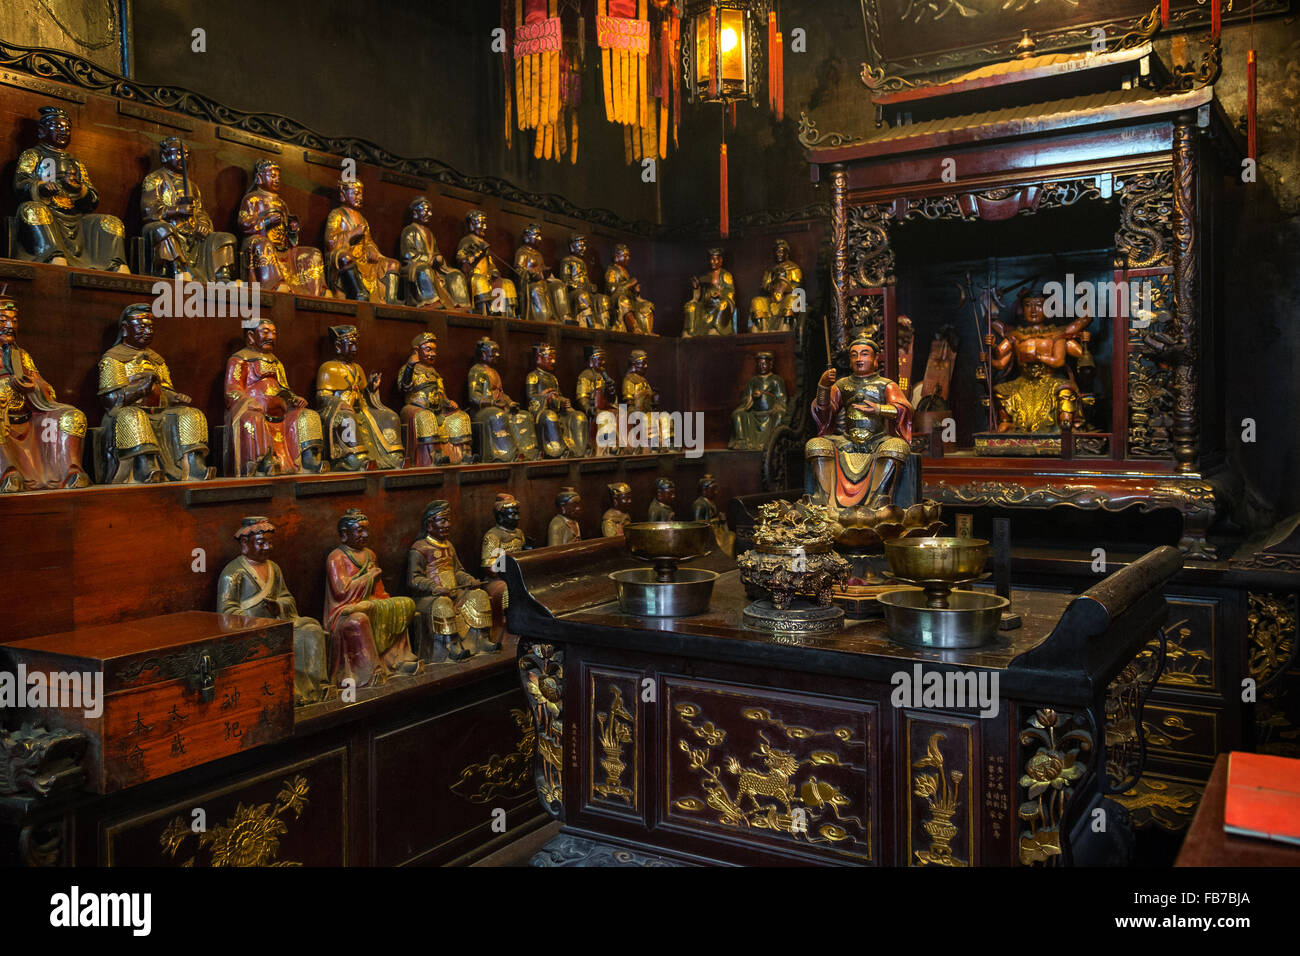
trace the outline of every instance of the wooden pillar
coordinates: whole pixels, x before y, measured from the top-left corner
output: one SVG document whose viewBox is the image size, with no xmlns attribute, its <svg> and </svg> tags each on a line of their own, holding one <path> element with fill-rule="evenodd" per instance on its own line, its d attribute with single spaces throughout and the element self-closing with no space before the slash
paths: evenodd
<svg viewBox="0 0 1300 956">
<path fill-rule="evenodd" d="M 838 164 L 831 167 L 831 238 L 832 248 L 831 285 L 832 295 L 830 321 L 830 342 L 833 352 L 843 351 L 847 345 L 848 314 L 847 299 L 847 263 L 848 259 L 847 216 L 847 174 L 844 166 Z M 833 356 L 828 356 L 828 361 L 833 361 Z"/>
<path fill-rule="evenodd" d="M 1178 473 L 1196 473 L 1199 425 L 1197 412 L 1198 312 L 1200 303 L 1199 246 L 1197 231 L 1197 192 L 1198 180 L 1195 115 L 1183 114 L 1176 119 L 1173 136 L 1173 194 L 1172 231 L 1174 240 L 1173 285 L 1173 326 L 1180 351 L 1173 377 L 1174 404 L 1172 429 L 1173 453 Z"/>
</svg>

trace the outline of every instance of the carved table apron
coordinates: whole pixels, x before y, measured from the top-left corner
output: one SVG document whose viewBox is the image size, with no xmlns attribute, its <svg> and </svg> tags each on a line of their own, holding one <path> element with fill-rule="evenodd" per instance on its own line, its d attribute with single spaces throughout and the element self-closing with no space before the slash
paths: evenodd
<svg viewBox="0 0 1300 956">
<path fill-rule="evenodd" d="M 769 635 L 745 629 L 739 621 L 747 599 L 736 572 L 723 570 L 707 613 L 686 619 L 638 618 L 620 613 L 607 572 L 634 564 L 617 539 L 606 539 L 509 558 L 509 628 L 519 635 L 519 672 L 537 729 L 536 783 L 544 807 L 563 822 L 562 832 L 533 861 L 535 865 L 673 864 L 1048 865 L 1125 862 L 1132 841 L 1126 811 L 1108 796 L 1132 785 L 1145 757 L 1140 710 L 1164 656 L 1140 671 L 1130 663 L 1167 615 L 1162 585 L 1182 564 L 1174 548 L 1159 548 L 1077 596 L 1014 590 L 1011 598 L 1024 623 L 986 647 L 959 651 L 910 648 L 889 641 L 883 621 L 850 621 L 833 636 Z"/>
</svg>

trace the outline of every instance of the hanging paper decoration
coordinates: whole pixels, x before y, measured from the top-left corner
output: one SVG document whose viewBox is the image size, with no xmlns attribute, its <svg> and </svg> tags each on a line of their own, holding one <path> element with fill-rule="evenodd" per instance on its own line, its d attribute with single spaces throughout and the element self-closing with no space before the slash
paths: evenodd
<svg viewBox="0 0 1300 956">
<path fill-rule="evenodd" d="M 577 134 L 577 116 L 582 50 L 581 38 L 576 42 L 566 41 L 560 7 L 561 0 L 514 0 L 515 109 L 517 129 L 534 131 L 533 154 L 535 158 L 561 161 L 567 153 L 571 162 L 576 162 Z"/>
<path fill-rule="evenodd" d="M 667 158 L 670 125 L 675 146 L 680 112 L 680 82 L 677 65 L 680 61 L 680 21 L 676 4 L 666 0 L 596 0 L 597 43 L 601 47 L 602 81 L 607 119 L 624 127 L 625 157 L 629 163 L 652 157 Z M 651 5 L 655 10 L 655 20 L 651 15 Z"/>
</svg>

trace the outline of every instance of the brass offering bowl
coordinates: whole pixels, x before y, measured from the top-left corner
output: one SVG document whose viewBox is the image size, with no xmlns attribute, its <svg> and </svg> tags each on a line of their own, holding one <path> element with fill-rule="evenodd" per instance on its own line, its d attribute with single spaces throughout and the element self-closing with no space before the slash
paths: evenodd
<svg viewBox="0 0 1300 956">
<path fill-rule="evenodd" d="M 701 521 L 679 522 L 632 522 L 624 526 L 625 543 L 632 555 L 652 562 L 655 567 L 629 569 L 609 574 L 615 585 L 619 606 L 624 613 L 640 616 L 680 617 L 704 613 L 708 608 L 713 585 L 718 576 L 715 572 L 690 568 L 678 568 L 678 563 L 709 553 L 715 541 L 711 524 Z"/>
<path fill-rule="evenodd" d="M 1001 616 L 1009 605 L 1008 599 L 982 591 L 952 591 L 943 607 L 930 605 L 928 596 L 915 588 L 902 588 L 881 593 L 877 599 L 883 608 L 890 638 L 898 643 L 914 646 L 945 649 L 978 647 L 992 642 L 996 637 Z"/>
<path fill-rule="evenodd" d="M 927 605 L 932 608 L 946 608 L 954 585 L 976 580 L 983 576 L 989 550 L 989 542 L 982 539 L 951 537 L 916 537 L 885 542 L 885 552 L 890 568 L 896 578 L 918 585 L 924 589 Z"/>
<path fill-rule="evenodd" d="M 625 541 L 629 551 L 635 556 L 652 562 L 655 567 L 656 579 L 661 582 L 673 581 L 677 563 L 710 553 L 715 540 L 711 526 L 705 521 L 673 522 L 646 522 L 630 523 L 624 526 Z"/>
</svg>

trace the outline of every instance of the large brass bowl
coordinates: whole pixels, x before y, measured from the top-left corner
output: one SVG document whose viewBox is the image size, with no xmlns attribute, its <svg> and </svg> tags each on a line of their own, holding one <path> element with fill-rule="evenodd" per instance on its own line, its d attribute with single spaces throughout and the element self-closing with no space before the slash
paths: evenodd
<svg viewBox="0 0 1300 956">
<path fill-rule="evenodd" d="M 988 558 L 989 542 L 982 539 L 954 537 L 916 537 L 885 542 L 886 557 L 892 571 L 897 577 L 918 582 L 940 581 L 955 582 L 976 578 L 983 573 Z"/>
<path fill-rule="evenodd" d="M 709 553 L 715 541 L 711 526 L 703 521 L 683 522 L 648 522 L 630 523 L 624 526 L 624 534 L 627 547 L 633 555 L 651 561 L 683 561 Z"/>
</svg>

